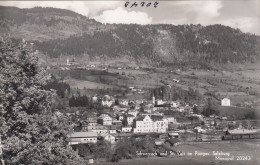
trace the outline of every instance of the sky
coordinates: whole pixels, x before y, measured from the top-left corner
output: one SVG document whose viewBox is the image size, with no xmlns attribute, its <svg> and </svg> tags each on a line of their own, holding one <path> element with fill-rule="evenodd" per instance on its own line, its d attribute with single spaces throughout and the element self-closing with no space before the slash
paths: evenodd
<svg viewBox="0 0 260 165">
<path fill-rule="evenodd" d="M 177 25 L 180 24 L 199 24 L 203 25 L 220 24 L 240 29 L 244 32 L 254 33 L 255 34 L 260 35 L 260 0 L 200 0 L 202 1 L 194 0 L 184 0 L 180 1 L 172 0 L 165 1 L 157 0 L 158 4 L 156 8 L 154 8 L 154 4 L 156 1 L 143 0 L 129 1 L 128 7 L 124 7 L 127 0 L 119 1 L 87 1 L 0 1 L 0 5 L 5 6 L 13 6 L 21 8 L 30 8 L 38 6 L 43 7 L 53 7 L 71 10 L 94 19 L 103 23 L 123 23 L 128 24 L 132 23 L 143 24 L 156 24 L 160 23 Z M 151 7 L 141 7 L 140 4 L 142 1 L 146 3 L 152 2 Z M 130 8 L 130 7 L 135 1 L 139 6 Z"/>
</svg>

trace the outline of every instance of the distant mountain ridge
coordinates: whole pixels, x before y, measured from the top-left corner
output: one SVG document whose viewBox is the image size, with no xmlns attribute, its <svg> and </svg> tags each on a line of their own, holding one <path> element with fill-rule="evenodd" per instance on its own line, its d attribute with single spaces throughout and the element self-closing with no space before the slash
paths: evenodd
<svg viewBox="0 0 260 165">
<path fill-rule="evenodd" d="M 254 62 L 259 59 L 259 36 L 247 33 L 243 33 L 238 29 L 233 29 L 229 27 L 221 25 L 211 25 L 207 26 L 195 25 L 179 25 L 177 26 L 165 24 L 157 25 L 140 25 L 132 24 L 128 25 L 116 24 L 102 24 L 92 19 L 68 10 L 52 8 L 43 8 L 21 9 L 13 7 L 0 7 L 0 34 L 9 33 L 12 38 L 19 39 L 23 38 L 34 42 L 36 46 L 40 51 L 45 52 L 51 57 L 57 57 L 61 55 L 66 55 L 81 56 L 87 54 L 92 58 L 99 57 L 109 59 L 125 57 L 135 61 L 139 64 L 145 64 L 151 66 L 166 66 L 177 65 L 186 66 L 196 68 L 206 68 L 210 65 L 225 63 L 239 63 Z"/>
<path fill-rule="evenodd" d="M 84 16 L 69 10 L 52 8 L 47 8 L 37 7 L 29 9 L 21 9 L 14 7 L 6 7 L 0 6 L 0 34 L 9 33 L 11 37 L 18 38 L 23 38 L 27 40 L 35 40 L 44 41 L 52 39 L 63 39 L 68 37 L 72 35 L 76 35 L 85 32 L 89 32 L 98 25 L 102 28 L 102 24 L 94 20 L 95 19 L 90 19 Z"/>
</svg>

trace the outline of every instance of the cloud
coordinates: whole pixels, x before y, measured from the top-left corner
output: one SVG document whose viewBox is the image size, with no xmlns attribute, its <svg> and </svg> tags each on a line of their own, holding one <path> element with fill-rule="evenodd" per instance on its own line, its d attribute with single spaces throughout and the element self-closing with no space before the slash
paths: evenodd
<svg viewBox="0 0 260 165">
<path fill-rule="evenodd" d="M 240 16 L 235 18 L 229 19 L 228 19 L 221 21 L 221 23 L 231 27 L 234 28 L 238 28 L 242 30 L 244 32 L 248 32 L 258 34 L 260 34 L 259 23 L 260 23 L 260 19 L 256 17 L 246 17 Z"/>
<path fill-rule="evenodd" d="M 0 5 L 7 6 L 13 6 L 21 8 L 25 8 L 42 7 L 51 7 L 65 9 L 71 10 L 80 14 L 87 16 L 92 17 L 96 15 L 105 10 L 117 8 L 119 4 L 123 3 L 119 1 L 94 1 L 96 2 L 90 1 L 2 1 L 1 0 Z"/>
<path fill-rule="evenodd" d="M 122 8 L 123 7 L 118 7 L 117 9 L 113 10 L 107 10 L 105 11 L 100 15 L 93 18 L 97 20 L 98 21 L 104 23 L 118 23 L 129 24 L 133 23 L 145 25 L 143 24 L 151 24 L 152 22 L 152 18 L 148 16 L 148 14 L 144 12 L 140 12 L 132 11 L 129 12 Z"/>
</svg>

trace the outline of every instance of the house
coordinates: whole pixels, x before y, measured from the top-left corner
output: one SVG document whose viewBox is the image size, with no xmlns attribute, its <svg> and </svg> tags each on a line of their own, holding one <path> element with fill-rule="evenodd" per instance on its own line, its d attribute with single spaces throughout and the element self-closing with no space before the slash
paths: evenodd
<svg viewBox="0 0 260 165">
<path fill-rule="evenodd" d="M 162 105 L 166 103 L 167 103 L 167 101 L 163 101 L 163 100 L 158 99 L 155 101 L 155 105 Z"/>
<path fill-rule="evenodd" d="M 88 131 L 91 132 L 96 132 L 98 134 L 108 133 L 109 132 L 108 128 L 104 127 L 106 126 L 101 125 L 98 125 L 94 126 L 88 126 Z"/>
<path fill-rule="evenodd" d="M 141 99 L 139 100 L 135 100 L 136 104 L 141 104 L 145 102 L 145 100 Z"/>
<path fill-rule="evenodd" d="M 137 119 L 134 120 L 134 125 L 133 127 L 134 133 L 154 133 L 152 132 L 159 133 L 166 133 L 168 129 L 168 123 L 167 119 L 163 118 L 163 116 L 151 116 L 147 115 L 145 116 L 141 115 L 143 116 L 138 116 Z"/>
<path fill-rule="evenodd" d="M 134 116 L 135 118 L 138 114 L 138 111 L 134 110 L 129 110 L 128 113 L 129 114 Z"/>
<path fill-rule="evenodd" d="M 125 133 L 130 132 L 132 131 L 132 127 L 122 127 L 122 132 L 127 132 Z"/>
<path fill-rule="evenodd" d="M 116 128 L 111 128 L 107 131 L 111 134 L 116 133 Z"/>
<path fill-rule="evenodd" d="M 179 138 L 180 137 L 179 133 L 175 132 L 169 132 L 169 136 L 173 138 Z"/>
<path fill-rule="evenodd" d="M 178 106 L 177 102 L 172 101 L 171 103 L 171 107 L 175 108 L 179 107 Z"/>
<path fill-rule="evenodd" d="M 106 107 L 110 107 L 115 103 L 111 100 L 102 100 L 101 104 L 102 102 L 102 106 Z"/>
<path fill-rule="evenodd" d="M 168 123 L 176 123 L 176 119 L 172 116 L 165 116 L 166 120 L 167 118 Z"/>
<path fill-rule="evenodd" d="M 117 125 L 122 126 L 122 121 L 120 120 L 116 120 L 116 119 L 112 121 L 112 125 Z"/>
<path fill-rule="evenodd" d="M 93 103 L 97 103 L 99 98 L 96 94 L 95 96 L 92 97 L 92 101 Z"/>
<path fill-rule="evenodd" d="M 221 106 L 230 106 L 231 104 L 230 99 L 228 98 L 223 98 L 221 101 Z"/>
<path fill-rule="evenodd" d="M 102 106 L 107 107 L 111 107 L 114 103 L 115 102 L 114 98 L 108 95 L 105 95 L 102 99 L 102 103 L 101 101 Z"/>
<path fill-rule="evenodd" d="M 130 126 L 132 125 L 135 118 L 135 116 L 128 114 L 127 116 L 126 114 L 127 121 L 127 125 Z"/>
<path fill-rule="evenodd" d="M 129 87 L 129 90 L 132 90 L 136 87 Z"/>
<path fill-rule="evenodd" d="M 176 79 L 171 80 L 174 82 L 179 83 L 180 80 Z"/>
<path fill-rule="evenodd" d="M 122 121 L 124 118 L 124 116 L 119 116 L 119 120 Z"/>
<path fill-rule="evenodd" d="M 112 117 L 111 117 L 107 114 L 103 114 L 99 116 L 97 120 L 97 124 L 98 123 L 102 125 L 112 125 Z"/>
<path fill-rule="evenodd" d="M 87 116 L 87 122 L 92 123 L 96 123 L 97 121 L 97 113 L 88 113 Z"/>
<path fill-rule="evenodd" d="M 75 132 L 69 135 L 68 136 L 70 140 L 69 143 L 70 145 L 84 143 L 97 143 L 97 138 L 98 136 L 96 132 Z"/>
<path fill-rule="evenodd" d="M 206 130 L 201 128 L 201 127 L 198 126 L 194 128 L 195 131 L 199 133 L 206 133 Z"/>
<path fill-rule="evenodd" d="M 104 140 L 112 144 L 116 143 L 116 137 L 110 134 L 108 134 L 104 136 Z"/>
<path fill-rule="evenodd" d="M 180 108 L 179 106 L 177 110 L 180 112 L 184 112 L 185 108 L 182 106 L 180 106 Z"/>
<path fill-rule="evenodd" d="M 230 136 L 231 138 L 231 140 L 238 139 L 248 139 L 255 138 L 259 137 L 260 133 L 259 128 L 258 130 L 256 129 L 248 130 L 250 129 L 236 129 L 232 130 L 227 130 L 225 134 L 227 135 L 225 136 Z"/>
<path fill-rule="evenodd" d="M 128 106 L 128 100 L 123 100 L 125 99 L 121 100 L 120 99 L 119 104 L 124 106 Z"/>
<path fill-rule="evenodd" d="M 120 107 L 118 106 L 113 106 L 113 111 L 120 111 Z"/>
</svg>

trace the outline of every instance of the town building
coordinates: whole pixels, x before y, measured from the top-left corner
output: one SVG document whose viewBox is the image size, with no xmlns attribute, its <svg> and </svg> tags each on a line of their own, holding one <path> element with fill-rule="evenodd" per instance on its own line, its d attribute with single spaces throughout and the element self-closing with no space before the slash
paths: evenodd
<svg viewBox="0 0 260 165">
<path fill-rule="evenodd" d="M 128 114 L 127 116 L 126 114 L 127 122 L 128 127 L 129 126 L 133 125 L 133 122 L 135 118 L 135 116 Z"/>
<path fill-rule="evenodd" d="M 128 106 L 128 100 L 123 100 L 125 99 L 121 100 L 120 99 L 119 104 L 124 106 Z"/>
<path fill-rule="evenodd" d="M 137 119 L 134 120 L 134 124 L 133 129 L 134 133 L 154 133 L 152 132 L 159 133 L 166 133 L 168 129 L 168 123 L 167 119 L 163 118 L 163 116 L 151 116 L 147 115 L 145 116 L 138 116 Z"/>
<path fill-rule="evenodd" d="M 102 125 L 112 125 L 112 117 L 111 117 L 107 114 L 103 114 L 99 116 L 97 120 L 97 124 L 98 123 Z"/>
<path fill-rule="evenodd" d="M 98 134 L 108 133 L 109 132 L 108 128 L 102 125 L 95 125 L 91 126 L 89 125 L 87 130 L 90 132 L 96 132 Z"/>
<path fill-rule="evenodd" d="M 129 132 L 132 132 L 132 127 L 122 127 L 122 132 L 127 132 L 125 133 Z"/>
<path fill-rule="evenodd" d="M 129 110 L 128 113 L 129 114 L 134 116 L 135 118 L 137 116 L 139 112 L 135 110 Z"/>
<path fill-rule="evenodd" d="M 97 143 L 97 138 L 98 136 L 96 132 L 75 132 L 67 136 L 70 138 L 69 144 L 71 144 L 69 145 L 84 143 Z"/>
<path fill-rule="evenodd" d="M 167 118 L 168 123 L 176 123 L 176 119 L 172 116 L 165 116 L 166 120 Z"/>
</svg>

